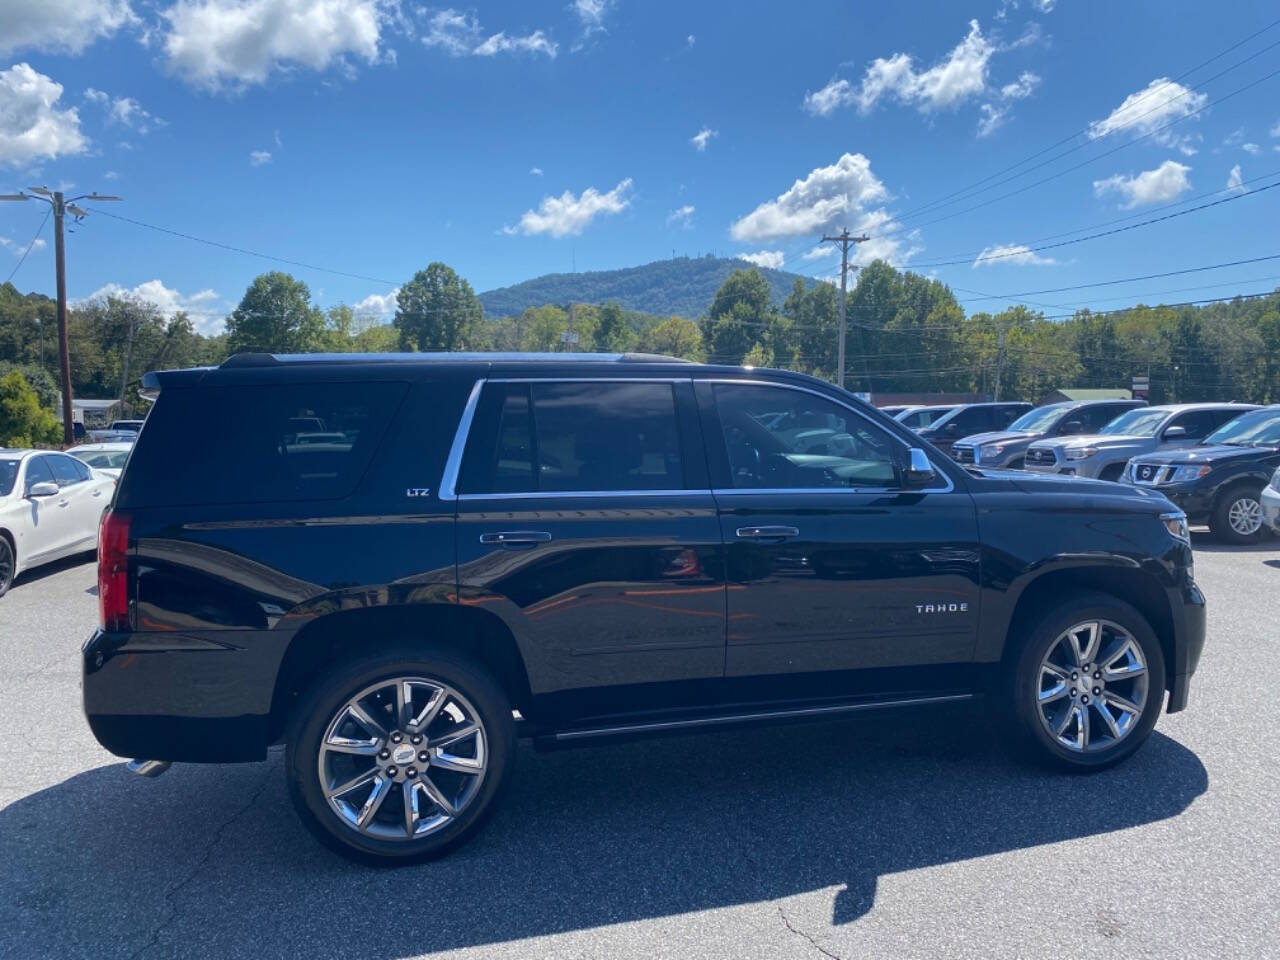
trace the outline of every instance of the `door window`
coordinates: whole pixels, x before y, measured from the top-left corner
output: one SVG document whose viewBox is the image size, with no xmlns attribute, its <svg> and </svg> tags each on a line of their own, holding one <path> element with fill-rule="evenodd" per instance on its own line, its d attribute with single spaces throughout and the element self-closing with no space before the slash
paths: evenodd
<svg viewBox="0 0 1280 960">
<path fill-rule="evenodd" d="M 1075 419 L 1080 421 L 1083 429 L 1079 432 L 1086 434 L 1094 434 L 1104 425 L 1127 408 L 1108 405 L 1096 405 L 1082 408 L 1071 413 L 1068 419 Z"/>
<path fill-rule="evenodd" d="M 733 487 L 758 489 L 881 488 L 897 486 L 898 445 L 891 436 L 855 412 L 820 396 L 793 389 L 757 385 L 715 384 L 714 391 Z"/>
<path fill-rule="evenodd" d="M 1219 426 L 1239 415 L 1238 411 L 1216 409 L 1190 411 L 1175 417 L 1169 426 L 1180 426 L 1186 429 L 1185 440 L 1198 440 L 1202 439 Z"/>
<path fill-rule="evenodd" d="M 491 384 L 487 388 L 467 445 L 458 487 L 463 494 L 610 492 L 684 489 L 684 479 L 673 388 L 668 382 L 552 382 L 529 384 Z"/>
<path fill-rule="evenodd" d="M 76 468 L 76 463 L 72 458 L 61 455 L 49 455 L 44 457 L 52 471 L 55 480 L 61 488 L 69 487 L 80 482 L 88 476 L 82 478 Z"/>
<path fill-rule="evenodd" d="M 25 473 L 24 490 L 24 495 L 29 495 L 32 487 L 39 483 L 57 483 L 47 462 L 48 456 L 37 456 L 28 460 Z"/>
</svg>

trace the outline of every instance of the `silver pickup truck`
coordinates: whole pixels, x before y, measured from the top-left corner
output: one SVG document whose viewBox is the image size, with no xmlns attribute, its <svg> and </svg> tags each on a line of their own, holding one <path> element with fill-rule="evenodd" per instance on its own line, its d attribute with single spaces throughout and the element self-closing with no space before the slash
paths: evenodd
<svg viewBox="0 0 1280 960">
<path fill-rule="evenodd" d="M 952 445 L 952 456 L 958 463 L 979 465 L 985 467 L 1022 468 L 1027 448 L 1035 441 L 1063 437 L 1094 434 L 1113 419 L 1127 411 L 1146 406 L 1143 400 L 1107 400 L 1103 401 L 1071 401 L 1045 405 L 1031 410 L 1012 423 L 1006 430 L 969 436 Z"/>
<path fill-rule="evenodd" d="M 1119 480 L 1130 457 L 1172 447 L 1192 446 L 1223 424 L 1257 407 L 1249 404 L 1199 403 L 1139 408 L 1117 417 L 1093 435 L 1036 441 L 1027 448 L 1024 466 L 1026 470 L 1107 480 Z"/>
</svg>

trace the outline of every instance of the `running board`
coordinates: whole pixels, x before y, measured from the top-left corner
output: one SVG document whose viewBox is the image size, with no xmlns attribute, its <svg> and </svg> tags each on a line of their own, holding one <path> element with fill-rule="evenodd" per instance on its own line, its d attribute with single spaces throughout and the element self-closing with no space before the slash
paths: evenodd
<svg viewBox="0 0 1280 960">
<path fill-rule="evenodd" d="M 937 694 L 894 699 L 881 699 L 812 706 L 796 706 L 754 710 L 659 721 L 647 720 L 543 733 L 534 737 L 535 749 L 550 750 L 589 745 L 595 742 L 614 739 L 675 734 L 703 729 L 714 729 L 794 721 L 819 720 L 831 717 L 891 708 L 949 704 L 977 700 L 976 693 Z"/>
</svg>

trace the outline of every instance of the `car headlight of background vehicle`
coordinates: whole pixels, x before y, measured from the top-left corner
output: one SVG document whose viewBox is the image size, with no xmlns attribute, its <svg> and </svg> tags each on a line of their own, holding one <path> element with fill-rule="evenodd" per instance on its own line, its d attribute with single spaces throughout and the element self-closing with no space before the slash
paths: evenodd
<svg viewBox="0 0 1280 960">
<path fill-rule="evenodd" d="M 1094 456 L 1098 451 L 1096 447 L 1087 446 L 1085 447 L 1070 447 L 1065 449 L 1064 454 L 1064 458 L 1069 461 L 1083 460 Z"/>
<path fill-rule="evenodd" d="M 1162 513 L 1159 518 L 1171 536 L 1186 543 L 1190 544 L 1190 537 L 1186 514 L 1181 511 Z"/>
<path fill-rule="evenodd" d="M 1181 465 L 1176 467 L 1170 478 L 1170 482 L 1185 482 L 1195 480 L 1206 475 L 1211 471 L 1211 467 L 1207 465 Z"/>
<path fill-rule="evenodd" d="M 993 459 L 1002 455 L 1005 448 L 1003 444 L 991 444 L 989 445 L 984 445 L 979 448 L 979 454 L 982 459 Z"/>
</svg>

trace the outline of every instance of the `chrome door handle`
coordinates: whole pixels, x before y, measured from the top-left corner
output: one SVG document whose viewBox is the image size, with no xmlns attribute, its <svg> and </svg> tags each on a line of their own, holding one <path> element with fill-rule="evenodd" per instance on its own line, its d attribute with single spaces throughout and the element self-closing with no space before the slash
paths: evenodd
<svg viewBox="0 0 1280 960">
<path fill-rule="evenodd" d="M 736 530 L 736 536 L 741 539 L 764 541 L 781 541 L 786 539 L 798 537 L 800 532 L 797 527 L 781 525 L 775 526 L 765 526 L 741 527 Z"/>
<path fill-rule="evenodd" d="M 481 534 L 479 538 L 481 544 L 492 545 L 497 545 L 507 549 L 527 549 L 552 540 L 552 534 L 545 531 L 503 531 L 505 532 L 487 533 Z"/>
</svg>

